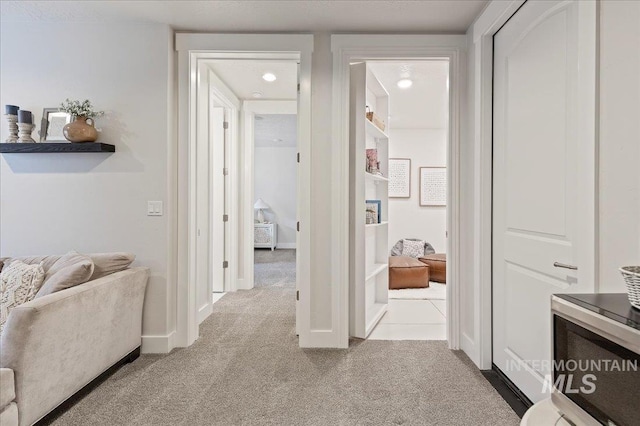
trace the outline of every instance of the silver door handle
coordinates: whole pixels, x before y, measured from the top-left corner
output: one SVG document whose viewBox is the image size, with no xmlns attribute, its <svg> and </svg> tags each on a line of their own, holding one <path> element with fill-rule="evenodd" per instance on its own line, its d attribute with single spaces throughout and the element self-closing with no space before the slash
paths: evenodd
<svg viewBox="0 0 640 426">
<path fill-rule="evenodd" d="M 565 264 L 557 262 L 554 262 L 554 267 L 561 268 L 569 269 L 574 270 L 578 270 L 578 267 L 576 266 Z"/>
</svg>

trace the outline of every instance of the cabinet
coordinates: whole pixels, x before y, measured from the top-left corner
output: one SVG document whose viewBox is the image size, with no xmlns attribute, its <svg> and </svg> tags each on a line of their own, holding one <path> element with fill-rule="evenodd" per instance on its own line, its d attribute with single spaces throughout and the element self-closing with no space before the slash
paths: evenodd
<svg viewBox="0 0 640 426">
<path fill-rule="evenodd" d="M 366 112 L 370 110 L 383 120 L 388 123 L 389 109 L 389 95 L 385 89 L 365 63 L 351 65 L 350 76 L 350 245 L 350 335 L 360 338 L 366 338 L 386 312 L 388 301 L 388 152 L 389 138 L 386 132 L 367 119 Z M 375 200 L 380 212 L 379 219 L 372 223 L 367 223 L 366 200 Z M 379 174 L 368 173 L 370 163 L 367 157 L 367 150 L 377 150 L 378 169 Z"/>
<path fill-rule="evenodd" d="M 277 242 L 277 225 L 274 223 L 254 223 L 254 248 L 271 248 L 272 252 L 276 248 Z"/>
</svg>

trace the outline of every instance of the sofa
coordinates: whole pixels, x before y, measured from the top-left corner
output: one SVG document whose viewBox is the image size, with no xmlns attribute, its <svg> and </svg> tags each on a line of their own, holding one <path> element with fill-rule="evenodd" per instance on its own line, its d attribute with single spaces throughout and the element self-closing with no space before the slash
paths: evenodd
<svg viewBox="0 0 640 426">
<path fill-rule="evenodd" d="M 0 422 L 2 426 L 31 425 L 40 420 L 105 372 L 120 363 L 134 360 L 139 354 L 141 343 L 142 313 L 145 290 L 149 274 L 148 268 L 135 267 L 122 270 L 84 283 L 33 299 L 10 310 L 0 338 Z"/>
</svg>

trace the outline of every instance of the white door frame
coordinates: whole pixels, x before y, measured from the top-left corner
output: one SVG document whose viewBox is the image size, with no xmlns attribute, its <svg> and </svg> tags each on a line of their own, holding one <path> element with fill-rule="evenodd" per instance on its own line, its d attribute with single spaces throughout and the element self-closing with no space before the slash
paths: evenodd
<svg viewBox="0 0 640 426">
<path fill-rule="evenodd" d="M 349 63 L 361 60 L 406 60 L 432 58 L 449 59 L 449 74 L 450 97 L 449 102 L 448 167 L 448 195 L 447 218 L 449 236 L 447 242 L 447 282 L 453 285 L 447 285 L 447 336 L 450 349 L 459 349 L 460 323 L 459 261 L 460 221 L 460 181 L 459 158 L 462 94 L 466 73 L 465 55 L 467 46 L 467 36 L 417 35 L 334 35 L 330 38 L 333 55 L 333 117 L 334 123 L 333 158 L 341 161 L 335 161 L 332 173 L 334 181 L 332 220 L 333 226 L 332 235 L 338 246 L 334 247 L 332 261 L 334 266 L 332 281 L 341 285 L 335 286 L 332 296 L 334 323 L 340 324 L 341 344 L 348 347 L 349 329 L 349 136 Z"/>
<path fill-rule="evenodd" d="M 255 175 L 255 140 L 254 127 L 256 114 L 297 114 L 298 106 L 297 100 L 257 100 L 253 101 L 243 101 L 241 110 L 244 133 L 242 139 L 243 165 L 245 208 L 241 218 L 244 222 L 244 266 L 244 278 L 238 287 L 242 289 L 251 289 L 255 286 L 254 277 L 254 222 L 255 212 L 253 208 L 255 197 L 254 179 Z"/>
<path fill-rule="evenodd" d="M 301 343 L 308 338 L 310 330 L 310 168 L 311 110 L 311 56 L 313 49 L 313 35 L 241 34 L 209 34 L 177 33 L 175 41 L 178 54 L 178 123 L 177 146 L 172 151 L 176 157 L 176 167 L 171 169 L 169 180 L 176 183 L 177 191 L 177 225 L 175 235 L 171 235 L 173 241 L 177 241 L 176 260 L 176 332 L 172 344 L 179 347 L 187 347 L 197 340 L 199 333 L 196 301 L 195 262 L 195 243 L 197 236 L 195 221 L 195 186 L 196 98 L 198 61 L 209 59 L 277 59 L 288 54 L 296 54 L 300 61 L 300 97 L 298 113 L 299 150 L 301 157 L 298 174 L 301 199 L 298 200 L 298 212 L 301 228 L 299 235 L 298 260 L 300 267 L 298 273 L 298 287 L 300 294 L 298 314 L 296 320 Z M 240 179 L 239 164 L 232 164 L 230 168 L 231 193 L 236 189 Z M 231 231 L 231 241 L 239 244 L 238 233 L 237 229 Z M 236 274 L 231 274 L 230 281 L 238 280 Z M 238 264 L 229 266 L 237 269 Z"/>
<path fill-rule="evenodd" d="M 473 227 L 474 231 L 473 287 L 478 290 L 474 293 L 474 328 L 473 339 L 461 342 L 463 348 L 480 369 L 487 370 L 492 369 L 492 161 L 493 141 L 492 137 L 493 109 L 493 36 L 523 4 L 526 0 L 513 0 L 508 2 L 491 2 L 479 17 L 469 31 L 471 45 L 470 62 L 473 70 L 472 81 L 473 93 L 469 93 L 474 102 L 470 107 L 470 113 L 473 118 L 472 127 L 469 132 L 473 140 L 474 152 L 474 202 L 475 210 Z"/>
</svg>

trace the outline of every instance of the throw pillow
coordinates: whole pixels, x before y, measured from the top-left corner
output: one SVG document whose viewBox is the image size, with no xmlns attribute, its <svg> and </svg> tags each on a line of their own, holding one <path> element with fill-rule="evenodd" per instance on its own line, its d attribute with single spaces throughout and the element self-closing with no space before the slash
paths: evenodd
<svg viewBox="0 0 640 426">
<path fill-rule="evenodd" d="M 44 280 L 45 274 L 42 264 L 28 265 L 20 261 L 14 261 L 0 272 L 0 332 L 1 334 L 10 312 L 14 308 L 22 304 L 34 299 Z"/>
<path fill-rule="evenodd" d="M 404 239 L 403 242 L 402 255 L 414 258 L 418 258 L 424 255 L 424 251 L 425 243 L 424 241 L 415 241 L 407 239 Z"/>
<path fill-rule="evenodd" d="M 94 264 L 94 272 L 90 279 L 91 281 L 126 269 L 135 259 L 135 255 L 130 253 L 118 252 L 112 253 L 96 253 L 88 254 Z"/>
<path fill-rule="evenodd" d="M 90 279 L 95 267 L 90 257 L 74 252 L 70 252 L 65 255 L 60 257 L 49 269 L 46 274 L 45 280 L 40 290 L 37 294 L 37 298 L 85 283 Z"/>
</svg>

